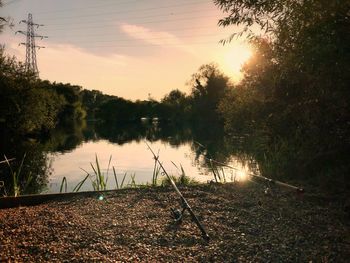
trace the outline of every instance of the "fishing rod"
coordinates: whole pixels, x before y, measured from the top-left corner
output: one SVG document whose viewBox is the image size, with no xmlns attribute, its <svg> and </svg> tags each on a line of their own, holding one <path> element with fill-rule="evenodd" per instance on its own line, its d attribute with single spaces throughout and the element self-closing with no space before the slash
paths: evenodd
<svg viewBox="0 0 350 263">
<path fill-rule="evenodd" d="M 292 189 L 298 192 L 299 193 L 304 193 L 305 191 L 303 188 L 299 187 L 286 183 L 276 180 L 252 173 L 247 173 L 247 174 L 256 178 L 261 179 L 269 183 L 278 185 Z M 211 158 L 207 158 L 206 156 L 202 156 L 211 163 L 215 163 L 221 166 L 229 168 L 235 170 L 240 170 L 235 167 L 229 165 L 218 161 Z M 195 143 L 204 148 L 205 149 L 206 149 L 203 145 L 198 142 L 195 141 Z"/>
<path fill-rule="evenodd" d="M 246 173 L 249 175 L 263 180 L 269 183 L 270 183 L 282 186 L 296 190 L 296 191 L 301 193 L 305 191 L 304 189 L 293 185 L 276 180 L 259 175 L 251 173 Z M 223 163 L 215 160 L 204 157 L 204 158 L 209 160 L 209 161 L 231 169 L 238 170 L 238 169 L 234 167 Z"/>
<path fill-rule="evenodd" d="M 159 165 L 163 172 L 167 177 L 175 191 L 178 195 L 180 198 L 182 207 L 182 211 L 178 210 L 180 209 L 175 209 L 171 208 L 171 210 L 175 219 L 175 222 L 181 223 L 182 221 L 183 215 L 186 210 L 188 211 L 192 219 L 197 226 L 201 232 L 202 236 L 205 241 L 209 241 L 211 239 L 195 214 L 190 206 L 187 201 L 179 190 L 172 178 L 169 175 L 159 160 L 159 156 L 157 156 L 148 144 L 149 143 L 145 142 L 148 148 L 151 152 L 155 160 Z"/>
</svg>

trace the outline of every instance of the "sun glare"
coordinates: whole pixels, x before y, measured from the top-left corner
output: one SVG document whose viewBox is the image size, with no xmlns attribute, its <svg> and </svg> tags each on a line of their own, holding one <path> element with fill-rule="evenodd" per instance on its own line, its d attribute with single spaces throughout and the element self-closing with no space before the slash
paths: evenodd
<svg viewBox="0 0 350 263">
<path fill-rule="evenodd" d="M 230 46 L 225 52 L 223 56 L 223 64 L 225 72 L 232 76 L 234 76 L 233 77 L 235 81 L 239 81 L 241 79 L 242 75 L 241 70 L 243 65 L 249 60 L 253 53 L 249 46 L 244 44 L 238 44 L 236 45 Z"/>
</svg>

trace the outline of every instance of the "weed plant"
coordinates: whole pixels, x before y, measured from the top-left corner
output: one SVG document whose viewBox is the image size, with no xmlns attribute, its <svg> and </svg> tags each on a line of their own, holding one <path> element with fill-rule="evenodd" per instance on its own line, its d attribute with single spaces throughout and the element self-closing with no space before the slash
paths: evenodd
<svg viewBox="0 0 350 263">
<path fill-rule="evenodd" d="M 63 189 L 64 186 L 65 188 L 65 192 L 67 192 L 67 181 L 66 177 L 63 177 L 62 182 L 61 180 L 60 193 L 62 193 Z"/>
<path fill-rule="evenodd" d="M 77 189 L 81 189 L 80 188 L 88 178 L 91 180 L 92 188 L 93 186 L 94 191 L 102 191 L 106 190 L 107 187 L 108 175 L 110 165 L 112 156 L 110 156 L 106 174 L 102 173 L 98 159 L 97 154 L 95 156 L 95 165 L 92 163 L 90 163 L 93 173 L 88 172 L 82 168 L 81 169 L 86 173 L 86 177 L 79 183 Z"/>
<path fill-rule="evenodd" d="M 4 158 L 5 160 L 1 163 L 6 163 L 8 166 L 10 171 L 10 175 L 12 179 L 12 184 L 10 187 L 10 189 L 6 190 L 6 187 L 4 183 L 2 184 L 4 189 L 4 195 L 7 196 L 15 196 L 15 197 L 19 196 L 27 190 L 33 178 L 31 173 L 30 171 L 28 175 L 23 175 L 22 172 L 23 167 L 26 156 L 26 154 L 25 153 L 17 169 L 14 169 L 10 162 L 10 161 L 14 159 L 8 159 L 4 154 Z"/>
<path fill-rule="evenodd" d="M 173 164 L 177 169 L 180 173 L 180 176 L 170 175 L 170 177 L 174 182 L 177 185 L 182 186 L 186 186 L 198 184 L 198 182 L 190 177 L 186 175 L 182 165 L 180 163 L 180 170 L 179 167 L 173 162 L 172 162 Z M 167 177 L 166 177 L 161 180 L 161 186 L 165 187 L 166 186 L 170 186 L 171 184 L 170 179 Z"/>
</svg>

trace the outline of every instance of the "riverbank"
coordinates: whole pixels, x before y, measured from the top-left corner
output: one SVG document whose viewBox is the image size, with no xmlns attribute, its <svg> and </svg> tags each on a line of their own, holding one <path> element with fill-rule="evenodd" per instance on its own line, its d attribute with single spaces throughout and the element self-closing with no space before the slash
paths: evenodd
<svg viewBox="0 0 350 263">
<path fill-rule="evenodd" d="M 278 188 L 265 194 L 261 184 L 245 183 L 247 184 L 201 185 L 180 188 L 212 239 L 208 243 L 203 240 L 198 229 L 187 213 L 181 226 L 174 225 L 170 216 L 170 208 L 178 205 L 177 197 L 172 188 L 148 188 L 123 190 L 105 194 L 103 200 L 97 196 L 83 197 L 79 196 L 58 201 L 51 201 L 37 206 L 6 209 L 0 210 L 0 240 L 1 254 L 0 261 L 11 262 L 18 261 L 41 262 L 54 261 L 65 262 L 92 261 L 113 262 L 117 261 L 126 262 L 142 261 L 147 262 L 182 262 L 186 261 L 215 262 L 345 262 L 350 258 L 350 231 L 348 215 L 337 202 L 327 197 L 308 190 L 302 195 Z"/>
</svg>

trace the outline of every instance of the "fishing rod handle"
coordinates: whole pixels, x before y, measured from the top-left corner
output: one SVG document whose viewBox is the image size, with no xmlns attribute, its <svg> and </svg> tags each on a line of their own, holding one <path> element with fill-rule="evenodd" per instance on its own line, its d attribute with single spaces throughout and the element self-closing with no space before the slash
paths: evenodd
<svg viewBox="0 0 350 263">
<path fill-rule="evenodd" d="M 202 236 L 208 243 L 210 239 L 210 238 L 206 231 L 195 214 L 194 213 L 192 209 L 188 204 L 186 200 L 183 197 L 182 199 L 183 203 L 187 206 L 186 207 L 190 214 L 192 219 L 200 230 L 202 234 Z"/>
</svg>

